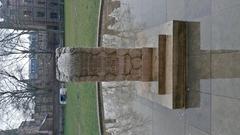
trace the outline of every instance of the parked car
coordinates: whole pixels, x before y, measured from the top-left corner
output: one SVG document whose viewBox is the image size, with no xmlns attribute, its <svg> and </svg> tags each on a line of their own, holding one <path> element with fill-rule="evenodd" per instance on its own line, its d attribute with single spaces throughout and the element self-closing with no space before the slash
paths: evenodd
<svg viewBox="0 0 240 135">
<path fill-rule="evenodd" d="M 60 104 L 66 105 L 64 104 L 66 104 L 67 96 L 67 89 L 65 88 L 60 88 L 59 99 Z"/>
</svg>

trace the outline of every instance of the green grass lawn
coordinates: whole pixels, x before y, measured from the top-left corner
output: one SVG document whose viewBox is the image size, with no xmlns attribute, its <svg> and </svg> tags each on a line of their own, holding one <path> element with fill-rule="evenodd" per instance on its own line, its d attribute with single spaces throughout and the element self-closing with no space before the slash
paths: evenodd
<svg viewBox="0 0 240 135">
<path fill-rule="evenodd" d="M 65 108 L 65 116 L 64 135 L 98 135 L 99 133 L 97 108 L 96 89 L 95 83 L 68 83 L 67 85 L 68 95 L 67 104 Z M 74 47 L 96 47 L 97 30 L 99 6 L 100 0 L 65 0 L 65 46 Z"/>
<path fill-rule="evenodd" d="M 99 6 L 100 0 L 65 0 L 65 40 L 66 46 L 70 46 L 79 47 L 79 46 L 84 47 L 92 47 L 96 46 L 96 38 L 97 32 L 98 18 Z"/>
<path fill-rule="evenodd" d="M 64 129 L 65 130 L 64 134 L 67 135 L 98 135 L 99 130 L 98 129 L 98 119 L 97 114 L 96 97 L 96 93 L 95 89 L 96 89 L 95 85 L 91 83 L 85 83 L 81 84 L 73 83 L 69 83 L 67 87 L 68 91 L 68 97 L 67 104 L 65 110 L 65 119 L 66 121 Z"/>
</svg>

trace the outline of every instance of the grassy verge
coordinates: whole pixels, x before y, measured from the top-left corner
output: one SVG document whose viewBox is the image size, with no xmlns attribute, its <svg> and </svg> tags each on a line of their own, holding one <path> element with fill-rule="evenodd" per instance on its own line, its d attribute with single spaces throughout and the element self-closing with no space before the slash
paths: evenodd
<svg viewBox="0 0 240 135">
<path fill-rule="evenodd" d="M 91 83 L 85 83 L 81 84 L 73 83 L 69 83 L 67 87 L 68 91 L 68 99 L 66 108 L 65 113 L 65 121 L 66 119 L 65 128 L 65 135 L 98 135 L 98 119 L 97 115 L 96 96 L 96 90 L 95 92 L 96 86 Z"/>
<path fill-rule="evenodd" d="M 99 6 L 100 0 L 65 0 L 65 42 L 67 46 L 72 46 L 79 47 L 79 46 L 83 47 L 87 47 L 92 46 L 90 47 L 96 46 L 96 39 L 97 31 Z"/>
<path fill-rule="evenodd" d="M 98 125 L 97 109 L 96 88 L 95 83 L 70 83 L 67 85 L 68 95 L 67 104 L 65 108 L 65 116 L 64 135 L 98 135 L 99 128 Z M 65 0 L 65 45 L 71 47 L 95 47 L 96 45 L 97 32 L 98 18 L 99 6 L 100 0 Z"/>
</svg>

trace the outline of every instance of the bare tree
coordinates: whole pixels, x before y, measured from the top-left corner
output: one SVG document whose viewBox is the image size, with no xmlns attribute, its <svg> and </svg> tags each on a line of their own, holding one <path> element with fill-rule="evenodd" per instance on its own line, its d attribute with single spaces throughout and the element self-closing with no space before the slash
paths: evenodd
<svg viewBox="0 0 240 135">
<path fill-rule="evenodd" d="M 2 57 L 2 61 L 0 62 L 4 63 L 8 62 L 9 63 L 4 65 L 7 66 L 9 66 L 14 63 L 21 61 L 21 60 L 29 57 L 29 55 L 34 54 L 54 54 L 54 50 L 51 50 L 43 48 L 37 48 L 33 49 L 29 46 L 30 42 L 31 41 L 26 40 L 26 37 L 34 32 L 32 31 L 21 31 L 17 30 L 1 29 L 0 32 L 0 48 L 1 46 L 0 53 L 0 57 Z M 25 38 L 22 37 L 26 36 L 25 37 Z"/>
<path fill-rule="evenodd" d="M 29 111 L 30 104 L 33 104 L 33 99 L 34 101 L 35 96 L 41 94 L 41 95 L 48 94 L 47 92 L 50 91 L 46 88 L 42 88 L 38 87 L 33 84 L 28 80 L 23 80 L 17 77 L 16 76 L 5 71 L 0 71 L 0 75 L 2 76 L 0 92 L 0 103 L 2 107 L 0 108 L 3 108 L 9 105 L 13 105 L 18 109 L 20 109 L 24 111 Z"/>
<path fill-rule="evenodd" d="M 8 121 L 14 116 L 16 111 L 21 111 L 22 115 L 29 116 L 33 113 L 34 100 L 37 95 L 40 96 L 48 95 L 51 90 L 48 88 L 37 85 L 32 81 L 28 77 L 28 71 L 30 59 L 31 55 L 45 55 L 49 59 L 53 59 L 55 54 L 53 50 L 50 50 L 46 48 L 30 48 L 31 41 L 27 40 L 29 35 L 33 33 L 33 31 L 28 31 L 26 30 L 22 31 L 5 29 L 1 29 L 0 32 L 0 91 L 0 111 L 1 115 L 5 117 L 8 116 Z"/>
<path fill-rule="evenodd" d="M 1 11 L 0 26 L 0 90 L 0 123 L 4 123 L 8 129 L 12 129 L 12 122 L 17 121 L 16 117 L 18 116 L 16 112 L 20 111 L 22 113 L 26 116 L 30 116 L 33 112 L 34 101 L 36 96 L 44 96 L 50 94 L 48 93 L 53 91 L 47 86 L 42 86 L 33 81 L 29 77 L 29 65 L 32 61 L 33 56 L 45 56 L 49 60 L 54 61 L 55 51 L 51 48 L 40 48 L 42 47 L 35 48 L 30 46 L 31 42 L 28 38 L 32 33 L 41 33 L 43 32 L 52 35 L 62 33 L 58 30 L 53 30 L 49 29 L 46 24 L 40 24 L 36 26 L 36 24 L 32 22 L 20 17 L 18 13 L 15 14 L 10 12 L 16 12 L 16 11 L 13 6 L 18 6 L 14 3 L 13 5 L 10 0 L 0 0 Z"/>
</svg>

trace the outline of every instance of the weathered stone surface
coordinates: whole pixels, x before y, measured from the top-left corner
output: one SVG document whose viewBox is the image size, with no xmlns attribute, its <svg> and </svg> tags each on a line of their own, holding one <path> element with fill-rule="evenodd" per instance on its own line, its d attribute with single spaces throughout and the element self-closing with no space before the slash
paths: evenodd
<svg viewBox="0 0 240 135">
<path fill-rule="evenodd" d="M 110 48 L 59 48 L 56 50 L 57 56 L 57 79 L 61 81 L 122 81 L 126 80 L 137 81 L 151 81 L 152 79 L 151 74 L 152 76 L 152 53 L 153 48 L 144 48 L 126 49 L 120 48 L 122 49 Z M 147 50 L 146 56 L 143 54 L 144 50 Z M 143 68 L 143 63 L 145 63 L 144 67 L 148 68 Z"/>
</svg>

